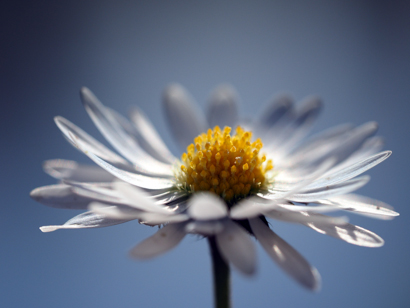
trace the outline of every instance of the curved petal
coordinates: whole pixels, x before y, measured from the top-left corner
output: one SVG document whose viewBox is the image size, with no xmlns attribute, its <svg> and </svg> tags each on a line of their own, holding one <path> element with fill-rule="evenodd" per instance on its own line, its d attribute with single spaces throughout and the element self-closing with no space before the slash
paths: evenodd
<svg viewBox="0 0 410 308">
<path fill-rule="evenodd" d="M 331 138 L 322 138 L 312 143 L 310 143 L 308 148 L 304 147 L 300 148 L 297 153 L 290 158 L 293 164 L 316 164 L 322 160 L 331 157 L 335 157 L 337 163 L 340 163 L 360 149 L 360 148 L 370 137 L 376 133 L 378 126 L 376 122 L 370 122 L 362 125 L 362 126 L 349 130 L 342 134 L 339 134 Z"/>
<path fill-rule="evenodd" d="M 305 203 L 314 202 L 321 199 L 326 199 L 338 195 L 346 194 L 356 190 L 365 185 L 370 180 L 370 176 L 363 176 L 361 177 L 352 179 L 341 183 L 315 189 L 311 189 L 307 190 L 302 193 L 298 193 L 290 195 L 285 199 L 292 201 Z"/>
<path fill-rule="evenodd" d="M 261 201 L 258 202 L 258 200 L 256 197 L 252 197 L 240 201 L 240 202 L 231 208 L 230 213 L 230 217 L 234 219 L 246 219 L 256 217 L 260 215 L 264 212 L 266 208 L 264 203 Z M 271 203 L 280 202 L 275 200 L 276 201 L 271 201 Z"/>
<path fill-rule="evenodd" d="M 248 233 L 240 226 L 230 220 L 227 220 L 224 225 L 224 230 L 220 233 L 216 235 L 216 242 L 221 253 L 226 261 L 231 263 L 242 273 L 248 275 L 254 274 L 256 267 L 256 252 L 255 247 Z"/>
<path fill-rule="evenodd" d="M 320 289 L 321 279 L 318 271 L 307 262 L 305 258 L 275 233 L 258 218 L 249 220 L 253 233 L 264 249 L 275 262 L 290 276 L 303 286 L 311 290 L 316 290 Z"/>
<path fill-rule="evenodd" d="M 110 187 L 100 185 L 99 183 L 87 183 L 75 182 L 63 181 L 71 186 L 73 191 L 77 194 L 83 197 L 88 198 L 105 203 L 116 204 L 127 204 L 127 200 L 122 197 L 117 191 L 113 190 L 113 185 L 108 186 Z"/>
<path fill-rule="evenodd" d="M 156 160 L 146 153 L 139 145 L 132 136 L 130 136 L 117 119 L 117 116 L 115 115 L 98 100 L 90 90 L 86 88 L 81 88 L 81 98 L 85 108 L 91 119 L 102 134 L 114 148 L 137 167 L 137 168 L 146 169 L 151 173 L 159 175 L 172 175 L 171 165 L 160 162 Z M 121 119 L 123 123 L 126 119 Z"/>
<path fill-rule="evenodd" d="M 56 208 L 71 209 L 86 209 L 89 203 L 93 201 L 93 198 L 85 197 L 77 194 L 73 191 L 71 186 L 64 184 L 58 184 L 56 185 L 52 185 L 40 187 L 35 189 L 30 192 L 30 197 L 36 201 L 45 205 Z"/>
<path fill-rule="evenodd" d="M 88 206 L 89 211 L 99 215 L 102 215 L 108 218 L 117 220 L 136 219 L 140 219 L 142 215 L 143 211 L 134 208 L 126 207 L 121 207 L 110 205 L 104 204 L 97 202 L 93 202 Z"/>
<path fill-rule="evenodd" d="M 177 158 L 173 156 L 156 130 L 147 117 L 138 109 L 134 108 L 130 113 L 130 117 L 138 133 L 136 136 L 138 139 L 140 145 L 150 154 L 154 157 L 164 162 L 173 164 L 177 159 Z"/>
<path fill-rule="evenodd" d="M 174 224 L 169 224 L 162 228 L 152 236 L 146 239 L 133 248 L 130 252 L 130 256 L 137 259 L 146 259 L 158 256 L 170 250 L 179 244 L 185 235 L 184 228 L 185 223 L 178 223 Z"/>
<path fill-rule="evenodd" d="M 318 152 L 323 152 L 322 148 L 325 148 L 328 152 L 329 143 L 333 147 L 335 143 L 340 143 L 341 140 L 344 139 L 347 134 L 351 133 L 353 126 L 350 124 L 342 124 L 327 129 L 320 132 L 316 134 L 311 137 L 305 142 L 298 146 L 292 153 L 290 158 L 293 163 L 303 162 L 306 158 L 310 158 L 313 154 L 315 158 L 320 155 L 315 152 L 319 149 L 321 150 Z"/>
<path fill-rule="evenodd" d="M 123 182 L 114 182 L 114 189 L 121 194 L 124 198 L 128 200 L 127 205 L 135 208 L 141 210 L 148 212 L 153 212 L 165 215 L 173 214 L 173 212 L 166 209 L 164 207 L 157 204 L 152 200 L 148 194 L 134 186 L 128 184 Z"/>
<path fill-rule="evenodd" d="M 130 221 L 131 219 L 119 220 L 106 217 L 104 215 L 96 214 L 92 212 L 86 212 L 76 216 L 69 220 L 63 225 L 47 226 L 40 227 L 41 232 L 50 232 L 61 229 L 72 229 L 93 228 L 97 228 L 106 227 L 123 223 Z"/>
<path fill-rule="evenodd" d="M 227 208 L 224 202 L 219 197 L 214 194 L 210 193 L 198 193 L 189 199 L 188 204 L 188 213 L 191 218 L 198 220 L 214 220 L 223 218 L 227 216 Z"/>
<path fill-rule="evenodd" d="M 289 114 L 291 113 L 293 105 L 293 99 L 289 95 L 285 94 L 281 94 L 273 98 L 270 102 L 264 109 L 258 121 L 258 125 L 262 126 L 262 129 L 269 129 L 271 128 L 283 120 L 283 119 L 288 120 Z"/>
<path fill-rule="evenodd" d="M 238 98 L 237 94 L 235 90 L 232 86 L 228 85 L 219 85 L 212 93 L 209 101 L 208 114 L 208 122 L 211 128 L 217 125 L 223 128 L 225 126 L 229 126 L 233 128 L 236 124 L 238 119 L 238 111 L 237 104 Z"/>
<path fill-rule="evenodd" d="M 69 142 L 75 146 L 79 139 L 83 143 L 88 145 L 88 147 L 93 149 L 93 153 L 99 156 L 113 164 L 117 164 L 128 165 L 128 162 L 113 152 L 111 151 L 80 128 L 66 119 L 60 116 L 56 116 L 54 120 L 57 126 L 61 131 Z"/>
<path fill-rule="evenodd" d="M 358 195 L 354 194 L 346 194 L 348 195 L 343 195 L 331 197 L 326 200 L 320 202 L 329 203 L 335 205 L 341 209 L 378 219 L 390 220 L 399 215 L 400 214 L 392 210 L 390 206 L 381 201 Z"/>
<path fill-rule="evenodd" d="M 320 112 L 322 108 L 322 104 L 321 99 L 315 96 L 307 97 L 303 102 L 301 102 L 296 111 L 296 114 L 293 120 L 284 128 L 278 132 L 274 132 L 278 134 L 274 138 L 268 148 L 276 148 L 276 150 L 284 152 L 290 152 L 293 148 L 302 138 L 306 136 L 309 132 Z"/>
<path fill-rule="evenodd" d="M 306 188 L 311 189 L 315 189 L 321 187 L 329 186 L 335 184 L 340 183 L 353 178 L 359 175 L 372 168 L 386 159 L 391 155 L 392 151 L 384 151 L 361 161 L 338 171 L 329 170 L 329 172 L 325 174 L 319 179 L 315 181 Z"/>
<path fill-rule="evenodd" d="M 271 210 L 264 213 L 267 217 L 282 221 L 294 223 L 318 223 L 322 224 L 343 225 L 348 222 L 348 218 L 346 216 L 338 217 L 333 217 L 324 215 L 316 216 L 318 215 L 313 216 L 308 214 L 312 212 L 296 211 Z"/>
<path fill-rule="evenodd" d="M 57 179 L 74 181 L 83 182 L 110 182 L 115 179 L 115 177 L 101 168 L 96 166 L 85 165 L 79 164 L 74 161 L 59 159 L 52 160 L 48 160 L 43 163 L 43 168 L 46 173 L 53 177 Z"/>
<path fill-rule="evenodd" d="M 89 205 L 89 210 L 97 214 L 103 215 L 108 218 L 124 220 L 122 219 L 139 219 L 141 223 L 145 224 L 154 225 L 158 225 L 173 222 L 172 223 L 186 221 L 190 218 L 186 215 L 181 214 L 169 215 L 165 215 L 157 213 L 147 212 L 139 210 L 135 208 L 126 207 L 120 206 L 108 206 L 105 204 L 94 202 Z"/>
<path fill-rule="evenodd" d="M 320 233 L 328 235 L 355 245 L 366 247 L 380 247 L 384 245 L 384 240 L 376 234 L 370 231 L 355 225 L 349 224 L 341 225 L 337 225 L 317 223 L 306 223 L 305 225 Z M 316 216 L 321 216 L 321 214 L 311 213 L 307 215 Z"/>
<path fill-rule="evenodd" d="M 173 187 L 174 183 L 170 180 L 165 178 L 158 178 L 150 177 L 121 169 L 120 169 L 109 163 L 92 152 L 93 149 L 90 149 L 87 144 L 83 143 L 82 141 L 71 135 L 72 140 L 74 145 L 91 159 L 98 165 L 116 177 L 126 182 L 139 187 L 147 189 L 157 190 L 169 188 Z"/>
<path fill-rule="evenodd" d="M 175 139 L 183 149 L 193 142 L 194 138 L 205 131 L 208 128 L 203 114 L 197 110 L 195 105 L 194 105 L 190 96 L 184 88 L 178 84 L 172 84 L 165 89 L 163 96 L 163 101 L 165 109 L 166 117 L 169 123 L 171 131 Z"/>
</svg>

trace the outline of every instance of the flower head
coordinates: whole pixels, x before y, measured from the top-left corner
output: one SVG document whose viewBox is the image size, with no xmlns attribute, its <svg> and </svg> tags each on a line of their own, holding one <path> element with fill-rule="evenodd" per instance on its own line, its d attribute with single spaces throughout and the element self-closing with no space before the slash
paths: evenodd
<svg viewBox="0 0 410 308">
<path fill-rule="evenodd" d="M 343 210 L 381 219 L 390 219 L 398 215 L 388 204 L 352 193 L 369 181 L 369 177 L 360 175 L 389 157 L 391 152 L 379 152 L 382 146 L 381 138 L 374 136 L 378 126 L 371 122 L 358 127 L 346 125 L 337 126 L 304 141 L 321 108 L 320 100 L 313 96 L 295 107 L 287 96 L 278 97 L 255 121 L 240 121 L 237 116 L 236 94 L 230 87 L 224 86 L 216 89 L 212 95 L 207 119 L 197 112 L 187 92 L 180 85 L 172 85 L 165 90 L 164 103 L 172 133 L 184 150 L 179 160 L 172 155 L 148 119 L 138 109 L 132 112 L 130 121 L 104 105 L 86 88 L 81 89 L 81 97 L 87 112 L 104 137 L 121 155 L 114 153 L 75 125 L 62 117 L 56 117 L 55 122 L 68 141 L 99 166 L 83 166 L 72 161 L 54 160 L 45 162 L 44 171 L 62 181 L 58 184 L 37 188 L 31 192 L 31 197 L 44 204 L 58 208 L 89 209 L 84 213 L 76 216 L 60 226 L 47 226 L 39 228 L 44 232 L 64 229 L 104 227 L 135 220 L 143 224 L 163 226 L 156 233 L 131 249 L 131 256 L 140 259 L 155 257 L 173 248 L 188 234 L 196 234 L 214 239 L 223 258 L 244 274 L 253 274 L 256 269 L 256 254 L 251 235 L 257 239 L 268 254 L 281 268 L 302 285 L 310 289 L 319 289 L 320 275 L 300 254 L 269 228 L 268 218 L 302 224 L 316 231 L 359 246 L 378 247 L 383 245 L 383 240 L 372 232 L 348 223 L 346 217 L 331 217 L 320 213 Z"/>
</svg>

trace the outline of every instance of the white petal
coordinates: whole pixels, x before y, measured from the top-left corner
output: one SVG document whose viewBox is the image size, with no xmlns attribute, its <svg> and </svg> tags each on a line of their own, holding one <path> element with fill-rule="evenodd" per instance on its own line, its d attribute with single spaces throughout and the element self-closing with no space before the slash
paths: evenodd
<svg viewBox="0 0 410 308">
<path fill-rule="evenodd" d="M 141 223 L 145 224 L 154 225 L 158 225 L 167 223 L 172 222 L 180 222 L 188 220 L 190 218 L 186 215 L 179 214 L 171 215 L 166 215 L 155 213 L 146 212 L 133 208 L 121 206 L 109 206 L 96 202 L 94 202 L 89 205 L 89 210 L 97 214 L 103 215 L 108 218 L 117 219 L 139 219 Z"/>
<path fill-rule="evenodd" d="M 162 194 L 154 195 L 153 194 L 153 198 L 155 198 L 157 204 L 167 205 L 170 204 L 180 203 L 181 201 L 185 201 L 189 196 L 189 194 L 185 192 L 181 191 L 168 191 Z"/>
<path fill-rule="evenodd" d="M 57 208 L 70 209 L 86 209 L 88 205 L 94 199 L 90 198 L 81 196 L 77 194 L 72 190 L 71 186 L 63 184 L 58 184 L 56 185 L 51 185 L 37 188 L 30 192 L 30 197 L 36 201 L 41 203 L 45 205 Z"/>
<path fill-rule="evenodd" d="M 255 236 L 261 244 L 264 249 L 275 262 L 290 276 L 303 286 L 314 291 L 320 289 L 321 279 L 317 270 L 313 267 L 293 248 L 286 242 L 276 234 L 258 218 L 250 219 L 250 224 Z"/>
<path fill-rule="evenodd" d="M 224 225 L 224 230 L 220 233 L 216 235 L 216 240 L 219 250 L 226 261 L 232 263 L 242 274 L 250 275 L 254 274 L 256 267 L 256 251 L 253 243 L 248 233 L 241 227 L 232 221 L 231 220 L 227 220 Z"/>
<path fill-rule="evenodd" d="M 328 235 L 355 245 L 367 247 L 380 247 L 384 245 L 384 240 L 380 237 L 374 233 L 361 227 L 350 224 L 340 225 L 335 225 L 315 223 L 306 223 L 306 227 L 307 226 L 320 233 Z M 319 215 L 321 214 L 309 213 L 309 215 Z"/>
<path fill-rule="evenodd" d="M 266 213 L 272 210 L 286 212 L 320 212 L 318 213 L 337 211 L 341 209 L 332 204 L 318 205 L 295 205 L 288 202 L 284 202 L 280 200 L 279 200 L 275 203 L 268 203 L 264 205 L 264 211 L 261 213 Z"/>
<path fill-rule="evenodd" d="M 172 84 L 165 89 L 163 96 L 163 101 L 166 113 L 166 117 L 169 122 L 170 128 L 175 140 L 177 140 L 180 146 L 184 149 L 193 142 L 194 138 L 205 131 L 208 127 L 202 113 L 197 110 L 190 96 L 183 87 L 178 84 Z"/>
<path fill-rule="evenodd" d="M 164 189 L 173 187 L 174 184 L 171 180 L 163 178 L 158 178 L 150 177 L 121 169 L 120 169 L 109 163 L 92 152 L 90 148 L 80 140 L 76 139 L 73 135 L 73 142 L 77 147 L 98 165 L 116 177 L 126 182 L 137 186 L 143 188 L 155 190 Z"/>
<path fill-rule="evenodd" d="M 321 110 L 322 106 L 321 100 L 318 97 L 312 96 L 305 99 L 298 107 L 296 111 L 296 115 L 287 127 L 277 134 L 278 135 L 272 143 L 270 147 L 281 149 L 281 151 L 288 152 L 292 150 L 295 145 L 304 137 L 308 134 L 315 121 Z"/>
<path fill-rule="evenodd" d="M 209 236 L 214 235 L 219 233 L 223 230 L 224 226 L 223 222 L 221 221 L 190 221 L 185 227 L 185 232 L 190 233 L 199 234 L 205 236 Z"/>
<path fill-rule="evenodd" d="M 238 117 L 237 104 L 238 99 L 237 94 L 235 90 L 232 86 L 228 85 L 220 85 L 212 92 L 209 103 L 208 116 L 208 122 L 210 127 L 213 127 L 217 125 L 221 127 L 228 126 L 233 128 L 236 125 Z"/>
<path fill-rule="evenodd" d="M 390 220 L 399 215 L 399 214 L 391 209 L 390 206 L 380 201 L 366 197 L 354 194 L 349 194 L 347 195 L 335 196 L 322 201 L 325 202 L 331 201 L 329 202 L 341 209 L 368 216 L 381 219 Z"/>
<path fill-rule="evenodd" d="M 295 150 L 292 154 L 292 162 L 303 162 L 306 158 L 317 157 L 317 151 L 322 152 L 328 153 L 328 150 L 326 149 L 330 143 L 333 147 L 335 143 L 339 143 L 344 137 L 345 139 L 346 134 L 350 133 L 352 129 L 352 125 L 348 124 L 343 124 L 341 125 L 335 126 L 325 130 L 315 135 L 310 138 L 305 142 L 299 146 Z M 326 151 L 322 151 L 324 147 Z"/>
<path fill-rule="evenodd" d="M 294 194 L 285 198 L 291 201 L 300 202 L 304 203 L 313 202 L 322 199 L 326 199 L 337 195 L 346 194 L 356 190 L 365 185 L 370 180 L 370 176 L 363 176 L 358 178 L 352 179 L 341 183 L 315 189 L 306 190 L 305 192 L 301 193 Z"/>
<path fill-rule="evenodd" d="M 338 134 L 331 138 L 323 138 L 316 142 L 311 143 L 308 148 L 304 147 L 305 148 L 298 149 L 299 153 L 291 158 L 293 164 L 317 164 L 317 162 L 330 157 L 335 157 L 337 162 L 338 163 L 343 161 L 360 148 L 365 142 L 369 138 L 374 135 L 378 127 L 376 122 L 370 122 L 351 130 L 346 130 L 345 134 Z"/>
<path fill-rule="evenodd" d="M 90 147 L 95 154 L 113 164 L 119 164 L 128 165 L 128 163 L 118 155 L 111 151 L 99 142 L 85 132 L 81 129 L 66 119 L 59 116 L 54 118 L 55 123 L 62 132 L 68 141 L 70 141 L 75 147 L 79 139 L 83 144 L 87 144 L 89 149 Z"/>
<path fill-rule="evenodd" d="M 296 193 L 303 191 L 329 170 L 333 165 L 335 161 L 333 158 L 329 158 L 329 159 L 325 161 L 313 171 L 311 173 L 301 177 L 296 177 L 286 182 L 282 181 L 282 183 L 275 181 L 273 184 L 274 189 L 269 189 L 268 192 L 261 192 L 257 194 L 259 197 L 272 200 L 277 199 L 283 199 Z"/>
<path fill-rule="evenodd" d="M 106 227 L 123 223 L 130 221 L 132 219 L 120 220 L 108 218 L 103 215 L 96 214 L 91 212 L 86 212 L 72 218 L 63 225 L 49 226 L 44 226 L 39 228 L 43 232 L 51 232 L 60 229 L 74 229 L 91 228 L 95 228 Z"/>
<path fill-rule="evenodd" d="M 254 197 L 252 199 L 252 197 L 240 201 L 240 202 L 231 208 L 230 213 L 230 217 L 234 219 L 244 219 L 256 217 L 262 214 L 266 209 L 265 204 L 263 204 L 263 201 L 258 198 Z M 271 203 L 278 202 L 280 201 L 271 201 Z"/>
<path fill-rule="evenodd" d="M 133 248 L 130 252 L 130 256 L 134 258 L 141 259 L 146 259 L 150 258 L 155 257 L 168 251 L 178 245 L 185 235 L 184 228 L 184 223 L 178 223 L 174 224 L 169 224 L 162 228 L 152 236 L 146 239 Z"/>
<path fill-rule="evenodd" d="M 133 109 L 130 113 L 130 117 L 135 127 L 138 132 L 140 137 L 138 140 L 141 146 L 149 153 L 156 158 L 168 163 L 173 163 L 178 159 L 173 156 L 156 130 L 149 120 L 141 111 L 137 109 Z"/>
<path fill-rule="evenodd" d="M 161 214 L 168 215 L 172 214 L 172 212 L 157 204 L 152 200 L 148 194 L 134 186 L 121 182 L 115 182 L 114 185 L 114 189 L 120 193 L 124 198 L 128 200 L 128 205 L 137 208 L 137 209 L 149 212 L 153 212 Z"/>
<path fill-rule="evenodd" d="M 346 216 L 338 217 L 334 217 L 322 215 L 318 216 L 312 216 L 308 214 L 311 212 L 304 212 L 300 211 L 298 212 L 278 210 L 272 210 L 264 213 L 267 217 L 282 221 L 294 223 L 319 223 L 323 224 L 342 225 L 346 224 L 348 222 L 348 218 Z"/>
<path fill-rule="evenodd" d="M 191 218 L 199 220 L 214 220 L 223 218 L 227 216 L 227 208 L 223 200 L 219 197 L 214 194 L 208 193 L 198 193 L 189 199 L 188 204 L 188 213 Z"/>
<path fill-rule="evenodd" d="M 187 215 L 181 214 L 165 215 L 157 213 L 151 212 L 144 212 L 141 217 L 140 219 L 140 223 L 142 224 L 151 225 L 159 225 L 171 223 L 178 223 L 183 222 L 188 220 L 189 218 Z"/>
<path fill-rule="evenodd" d="M 133 219 L 140 219 L 142 215 L 141 215 L 143 212 L 134 208 L 121 207 L 115 206 L 108 206 L 104 204 L 97 202 L 93 202 L 89 204 L 88 210 L 96 214 L 102 215 L 105 217 L 112 219 L 120 220 Z"/>
<path fill-rule="evenodd" d="M 64 181 L 68 184 L 73 187 L 71 188 L 75 193 L 86 198 L 95 199 L 93 200 L 106 203 L 121 204 L 125 204 L 128 202 L 118 192 L 112 189 L 114 187 L 109 187 L 100 186 L 99 183 L 86 183 L 72 182 Z"/>
<path fill-rule="evenodd" d="M 386 151 L 377 154 L 336 172 L 329 171 L 328 173 L 323 175 L 321 179 L 319 179 L 308 186 L 309 189 L 314 189 L 320 187 L 328 186 L 342 182 L 353 178 L 359 175 L 372 168 L 386 159 L 391 155 L 392 151 Z"/>
<path fill-rule="evenodd" d="M 262 126 L 263 129 L 269 129 L 280 122 L 285 118 L 288 120 L 289 113 L 291 112 L 293 105 L 293 100 L 289 95 L 283 94 L 273 98 L 271 101 L 263 111 L 257 123 Z"/>
<path fill-rule="evenodd" d="M 139 145 L 133 137 L 128 134 L 121 124 L 126 119 L 123 119 L 121 123 L 117 120 L 117 116 L 115 115 L 98 100 L 90 90 L 86 88 L 81 88 L 81 97 L 86 110 L 97 127 L 103 135 L 117 151 L 134 164 L 137 169 L 145 169 L 150 173 L 158 175 L 172 175 L 171 166 L 160 162 L 156 160 L 146 153 Z"/>
<path fill-rule="evenodd" d="M 111 182 L 115 177 L 110 174 L 103 169 L 97 166 L 92 166 L 79 164 L 74 161 L 59 159 L 52 160 L 48 160 L 43 163 L 43 168 L 46 173 L 57 179 L 64 179 L 72 181 L 85 182 Z"/>
</svg>

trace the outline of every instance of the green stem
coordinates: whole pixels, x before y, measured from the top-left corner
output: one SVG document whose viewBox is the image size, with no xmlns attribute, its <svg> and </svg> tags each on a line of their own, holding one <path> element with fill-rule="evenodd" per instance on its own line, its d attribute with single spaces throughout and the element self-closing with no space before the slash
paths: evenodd
<svg viewBox="0 0 410 308">
<path fill-rule="evenodd" d="M 222 257 L 217 246 L 216 242 L 215 237 L 208 237 L 212 260 L 213 274 L 214 298 L 214 302 L 215 308 L 231 308 L 230 283 L 230 270 L 229 266 Z"/>
</svg>

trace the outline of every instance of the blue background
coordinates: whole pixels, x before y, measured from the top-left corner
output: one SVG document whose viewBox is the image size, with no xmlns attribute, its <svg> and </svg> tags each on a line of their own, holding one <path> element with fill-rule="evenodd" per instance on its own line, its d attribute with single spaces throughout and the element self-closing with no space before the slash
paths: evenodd
<svg viewBox="0 0 410 308">
<path fill-rule="evenodd" d="M 249 279 L 233 272 L 233 302 L 236 307 L 408 307 L 410 302 L 410 230 L 409 189 L 410 17 L 410 2 L 406 1 L 148 1 L 144 3 L 132 1 L 2 1 L 0 8 L 0 175 L 1 214 L 0 219 L 0 307 L 212 307 L 210 260 L 206 241 L 189 235 L 174 251 L 151 261 L 137 262 L 127 258 L 127 251 L 138 242 L 155 232 L 155 228 L 130 223 L 104 229 L 59 231 L 43 235 L 38 226 L 63 223 L 79 212 L 49 208 L 29 199 L 29 193 L 33 188 L 54 183 L 40 168 L 45 159 L 62 158 L 85 162 L 89 161 L 66 142 L 53 122 L 53 116 L 65 116 L 101 141 L 102 138 L 83 109 L 78 96 L 79 87 L 87 86 L 107 105 L 125 114 L 132 105 L 137 105 L 148 115 L 175 154 L 180 154 L 169 134 L 161 105 L 161 91 L 170 82 L 180 82 L 191 92 L 204 111 L 209 93 L 218 84 L 228 82 L 236 87 L 241 97 L 240 114 L 255 115 L 275 92 L 289 92 L 298 100 L 310 94 L 318 94 L 324 99 L 325 109 L 314 131 L 347 121 L 356 125 L 375 119 L 380 125 L 379 134 L 386 138 L 386 148 L 393 151 L 392 157 L 369 172 L 373 180 L 359 192 L 394 205 L 402 215 L 393 221 L 381 221 L 351 215 L 351 222 L 374 231 L 386 240 L 385 246 L 377 249 L 356 247 L 296 225 L 273 223 L 274 229 L 317 267 L 323 278 L 322 291 L 316 294 L 304 290 L 281 272 L 258 246 L 259 271 L 256 277 Z"/>
</svg>

